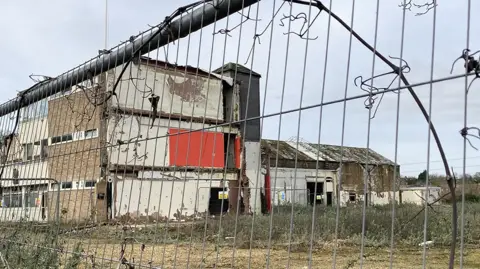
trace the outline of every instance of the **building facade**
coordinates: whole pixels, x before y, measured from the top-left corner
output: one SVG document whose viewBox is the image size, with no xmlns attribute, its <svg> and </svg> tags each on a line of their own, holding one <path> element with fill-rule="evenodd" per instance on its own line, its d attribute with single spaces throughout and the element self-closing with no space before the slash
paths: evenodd
<svg viewBox="0 0 480 269">
<path fill-rule="evenodd" d="M 253 114 L 245 113 L 248 95 L 251 100 L 259 99 L 259 76 L 229 64 L 212 73 L 189 66 L 177 66 L 143 57 L 133 62 L 114 89 L 115 83 L 123 66 L 111 70 L 61 93 L 39 101 L 22 110 L 22 117 L 12 144 L 16 150 L 10 150 L 2 179 L 3 201 L 4 220 L 16 220 L 23 218 L 39 221 L 53 220 L 59 217 L 63 221 L 97 222 L 112 219 L 181 219 L 198 217 L 207 212 L 214 214 L 238 210 L 253 212 L 257 206 L 249 191 L 251 184 L 247 179 L 257 176 L 254 164 L 259 163 L 260 140 L 258 122 L 242 123 L 242 119 Z M 258 91 L 248 94 L 241 92 L 252 76 L 255 81 L 252 88 Z M 34 204 L 29 197 L 29 190 L 34 190 Z M 243 133 L 249 137 L 242 139 Z M 4 142 L 0 148 L 6 149 Z"/>
<path fill-rule="evenodd" d="M 292 139 L 288 141 L 280 141 L 263 139 L 262 144 L 262 154 L 264 162 L 269 164 L 270 170 L 271 199 L 273 204 L 296 203 L 308 205 L 313 203 L 331 206 L 338 201 L 342 207 L 351 203 L 355 204 L 367 199 L 369 204 L 380 204 L 392 201 L 392 194 L 395 166 L 398 170 L 397 177 L 399 177 L 399 166 L 371 149 L 342 146 L 316 144 L 307 142 L 300 139 Z M 364 184 L 366 178 L 368 187 L 366 199 L 364 193 Z"/>
<path fill-rule="evenodd" d="M 189 66 L 180 66 L 144 57 L 133 61 L 119 79 L 123 65 L 22 109 L 17 132 L 4 138 L 0 147 L 5 164 L 2 180 L 2 204 L 0 219 L 8 221 L 28 220 L 35 221 L 53 221 L 58 218 L 64 222 L 105 222 L 115 219 L 157 221 L 169 219 L 180 221 L 202 217 L 206 214 L 236 213 L 259 213 L 282 203 L 316 204 L 333 205 L 338 201 L 343 205 L 367 199 L 372 204 L 390 201 L 395 164 L 372 150 L 289 141 L 262 140 L 260 136 L 260 75 L 242 66 L 230 63 L 212 72 Z M 363 194 L 365 176 L 369 184 L 367 198 Z M 10 151 L 6 155 L 6 146 L 12 141 Z"/>
</svg>

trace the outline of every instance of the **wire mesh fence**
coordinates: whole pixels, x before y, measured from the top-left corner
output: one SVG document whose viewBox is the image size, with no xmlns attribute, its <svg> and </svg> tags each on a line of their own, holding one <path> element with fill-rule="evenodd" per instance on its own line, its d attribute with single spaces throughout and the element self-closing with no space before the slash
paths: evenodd
<svg viewBox="0 0 480 269">
<path fill-rule="evenodd" d="M 205 0 L 177 8 L 161 22 L 55 78 L 31 76 L 35 86 L 20 92 L 15 99 L 0 105 L 0 197 L 0 264 L 5 268 L 415 268 L 479 268 L 480 229 L 476 216 L 480 209 L 479 173 L 475 173 L 475 149 L 479 135 L 476 99 L 480 67 L 476 50 L 468 48 L 477 40 L 471 33 L 477 19 L 469 17 L 477 2 L 449 3 L 402 1 L 401 5 L 378 1 L 305 1 Z M 455 64 L 463 59 L 463 68 Z"/>
</svg>

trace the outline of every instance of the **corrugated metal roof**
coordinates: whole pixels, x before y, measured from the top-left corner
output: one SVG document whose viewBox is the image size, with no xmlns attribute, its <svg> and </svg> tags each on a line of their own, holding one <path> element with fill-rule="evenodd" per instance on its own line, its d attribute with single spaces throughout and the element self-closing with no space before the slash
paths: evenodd
<svg viewBox="0 0 480 269">
<path fill-rule="evenodd" d="M 302 161 L 316 161 L 316 156 L 319 156 L 319 160 L 325 161 L 340 162 L 341 158 L 345 162 L 367 163 L 372 164 L 388 164 L 395 165 L 392 161 L 383 156 L 371 149 L 368 152 L 368 160 L 367 157 L 367 149 L 365 148 L 343 146 L 343 155 L 342 152 L 342 147 L 337 145 L 313 144 L 315 143 L 299 142 L 298 143 L 290 141 L 281 141 L 265 139 L 261 141 L 263 150 L 269 152 L 276 157 L 277 153 L 279 159 L 295 160 L 295 156 L 297 156 L 297 160 Z"/>
</svg>

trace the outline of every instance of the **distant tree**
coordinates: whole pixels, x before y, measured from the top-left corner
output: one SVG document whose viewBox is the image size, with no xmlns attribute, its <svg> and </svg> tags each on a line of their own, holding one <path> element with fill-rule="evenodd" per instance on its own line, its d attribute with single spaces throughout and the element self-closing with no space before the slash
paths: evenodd
<svg viewBox="0 0 480 269">
<path fill-rule="evenodd" d="M 419 174 L 417 178 L 417 181 L 420 182 L 425 182 L 427 178 L 427 171 L 425 170 Z"/>
<path fill-rule="evenodd" d="M 472 179 L 472 181 L 476 183 L 480 183 L 480 172 L 475 172 L 477 173 L 473 174 Z"/>
</svg>

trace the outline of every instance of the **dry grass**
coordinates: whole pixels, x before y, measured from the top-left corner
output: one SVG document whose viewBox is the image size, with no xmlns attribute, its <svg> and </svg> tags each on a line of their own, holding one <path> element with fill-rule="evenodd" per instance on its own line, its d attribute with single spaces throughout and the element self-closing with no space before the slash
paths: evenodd
<svg viewBox="0 0 480 269">
<path fill-rule="evenodd" d="M 140 244 L 129 245 L 126 251 L 126 258 L 131 261 L 133 256 L 137 268 L 150 268 L 150 264 L 162 268 L 266 268 L 267 260 L 267 249 L 236 249 L 234 254 L 233 247 L 229 246 L 216 247 L 210 243 L 204 248 L 199 244 L 188 245 L 184 244 L 176 246 L 175 244 L 151 246 L 142 251 Z M 398 248 L 395 253 L 393 267 L 405 269 L 422 267 L 422 247 L 412 247 L 410 248 Z M 389 268 L 390 263 L 389 248 L 374 248 L 370 247 L 365 250 L 364 268 L 377 269 Z M 342 247 L 337 251 L 336 268 L 359 268 L 360 258 L 360 247 Z M 427 268 L 445 268 L 448 263 L 448 248 L 434 248 L 427 251 Z M 331 268 L 333 249 L 328 246 L 314 249 L 312 256 L 312 268 Z M 287 247 L 277 248 L 270 250 L 270 268 L 286 268 L 289 258 Z M 308 251 L 291 252 L 290 259 L 290 268 L 308 268 Z M 480 268 L 480 251 L 473 249 L 466 249 L 463 268 Z M 96 249 L 96 256 L 111 258 L 113 252 L 117 258 L 121 246 L 107 243 L 98 245 Z M 115 268 L 119 263 L 98 258 L 95 262 L 95 268 Z M 90 260 L 83 259 L 80 268 L 93 268 Z M 234 263 L 232 263 L 233 254 L 235 256 Z"/>
<path fill-rule="evenodd" d="M 336 215 L 335 208 L 317 208 L 313 236 L 312 235 L 312 207 L 293 207 L 293 228 L 290 224 L 292 207 L 287 207 L 276 208 L 271 222 L 270 216 L 241 216 L 237 218 L 233 216 L 222 216 L 221 226 L 218 218 L 205 220 L 194 223 L 171 223 L 167 225 L 163 223 L 132 223 L 128 225 L 106 226 L 83 229 L 76 227 L 61 227 L 73 232 L 58 234 L 55 227 L 33 227 L 31 223 L 15 224 L 0 226 L 0 233 L 4 239 L 2 252 L 6 257 L 12 268 L 48 268 L 61 264 L 61 268 L 117 268 L 121 252 L 121 244 L 126 243 L 125 258 L 136 263 L 136 268 L 150 268 L 149 264 L 163 268 L 244 268 L 252 267 L 265 268 L 269 256 L 270 268 L 286 268 L 289 259 L 291 268 L 307 268 L 310 242 L 314 246 L 312 261 L 312 268 L 331 268 Z M 394 268 L 417 268 L 422 265 L 422 247 L 417 246 L 423 239 L 424 214 L 417 214 L 421 207 L 410 205 L 402 205 L 397 208 L 395 223 L 395 243 Z M 369 207 L 366 213 L 365 257 L 364 268 L 389 268 L 389 248 L 391 233 L 391 207 Z M 338 251 L 337 268 L 359 268 L 362 209 L 357 207 L 349 207 L 341 209 L 338 235 L 341 245 Z M 435 241 L 434 248 L 428 250 L 427 268 L 445 268 L 448 263 L 448 247 L 450 239 L 450 218 L 451 210 L 448 206 L 438 206 L 429 210 L 427 235 L 427 239 Z M 480 268 L 480 229 L 476 212 L 480 212 L 480 204 L 468 204 L 466 208 L 464 241 L 469 247 L 465 253 L 464 268 Z M 288 242 L 291 242 L 289 258 Z M 266 255 L 270 244 L 270 255 Z M 62 251 L 52 251 L 56 247 Z M 271 233 L 268 233 L 273 222 Z M 145 248 L 142 252 L 142 244 Z"/>
</svg>

